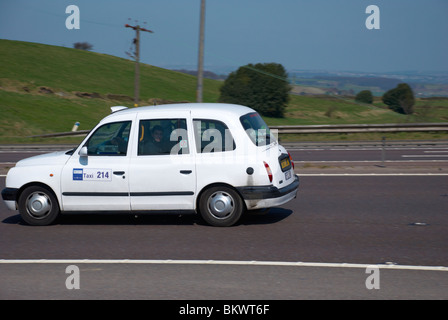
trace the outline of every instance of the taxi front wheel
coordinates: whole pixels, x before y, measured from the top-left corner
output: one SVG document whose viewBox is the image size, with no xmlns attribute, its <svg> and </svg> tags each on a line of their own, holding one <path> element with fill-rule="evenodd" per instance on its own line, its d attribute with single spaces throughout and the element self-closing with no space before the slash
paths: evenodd
<svg viewBox="0 0 448 320">
<path fill-rule="evenodd" d="M 207 223 L 213 226 L 226 227 L 234 225 L 240 218 L 244 210 L 244 206 L 241 198 L 237 192 L 229 187 L 222 186 L 218 186 L 207 189 L 201 196 L 199 206 L 201 216 Z"/>
<path fill-rule="evenodd" d="M 25 189 L 19 197 L 18 205 L 20 214 L 23 220 L 30 225 L 42 226 L 52 224 L 59 214 L 59 208 L 57 200 L 53 193 L 47 188 L 40 186 L 32 186 Z"/>
</svg>

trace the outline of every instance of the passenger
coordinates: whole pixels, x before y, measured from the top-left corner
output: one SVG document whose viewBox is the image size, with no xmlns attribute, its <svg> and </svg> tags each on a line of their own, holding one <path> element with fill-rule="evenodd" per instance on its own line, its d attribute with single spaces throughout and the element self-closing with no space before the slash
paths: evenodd
<svg viewBox="0 0 448 320">
<path fill-rule="evenodd" d="M 148 140 L 144 142 L 144 154 L 149 155 L 161 154 L 165 154 L 169 152 L 169 150 L 167 150 L 167 147 L 163 137 L 163 129 L 160 125 L 155 125 L 151 131 L 151 136 Z"/>
</svg>

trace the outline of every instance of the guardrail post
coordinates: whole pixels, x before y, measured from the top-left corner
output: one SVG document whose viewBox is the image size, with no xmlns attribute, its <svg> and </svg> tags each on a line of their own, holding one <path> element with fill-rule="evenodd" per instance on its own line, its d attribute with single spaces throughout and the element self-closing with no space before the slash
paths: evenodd
<svg viewBox="0 0 448 320">
<path fill-rule="evenodd" d="M 386 156 L 385 151 L 386 137 L 382 137 L 382 155 L 381 159 L 382 163 L 382 167 L 385 167 L 385 158 Z"/>
</svg>

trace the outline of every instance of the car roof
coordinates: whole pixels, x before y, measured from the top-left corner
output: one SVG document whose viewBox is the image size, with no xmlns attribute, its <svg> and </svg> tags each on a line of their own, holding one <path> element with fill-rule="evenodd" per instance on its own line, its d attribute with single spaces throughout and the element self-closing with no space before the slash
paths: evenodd
<svg viewBox="0 0 448 320">
<path fill-rule="evenodd" d="M 117 108 L 112 110 L 117 110 L 104 119 L 116 116 L 120 116 L 125 114 L 144 113 L 150 114 L 153 112 L 157 112 L 166 111 L 170 113 L 174 113 L 177 111 L 186 111 L 184 110 L 192 111 L 192 116 L 199 116 L 203 117 L 214 116 L 226 114 L 239 117 L 248 113 L 255 112 L 253 109 L 241 105 L 218 103 L 180 103 L 176 104 L 171 104 L 151 106 L 146 106 L 131 108 Z"/>
</svg>

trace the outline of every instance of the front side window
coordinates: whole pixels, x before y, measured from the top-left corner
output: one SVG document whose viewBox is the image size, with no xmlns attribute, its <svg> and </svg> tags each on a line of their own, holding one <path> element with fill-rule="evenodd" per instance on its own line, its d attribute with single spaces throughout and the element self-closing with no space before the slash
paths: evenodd
<svg viewBox="0 0 448 320">
<path fill-rule="evenodd" d="M 86 144 L 88 151 L 88 155 L 97 156 L 126 156 L 128 144 L 131 125 L 131 121 L 126 121 L 122 122 L 109 123 L 104 125 L 98 128 L 91 136 Z"/>
<path fill-rule="evenodd" d="M 217 120 L 203 119 L 193 119 L 195 137 L 196 147 L 198 153 L 207 153 L 220 152 L 231 151 L 235 149 L 235 145 L 233 137 L 230 131 L 226 125 L 222 122 Z"/>
<path fill-rule="evenodd" d="M 257 146 L 262 146 L 270 144 L 276 140 L 274 136 L 270 131 L 269 128 L 262 118 L 257 112 L 253 112 L 240 117 L 240 121 L 244 129 L 253 143 Z"/>
<path fill-rule="evenodd" d="M 154 119 L 150 120 L 141 120 L 139 124 L 139 129 L 138 156 L 151 155 L 189 154 L 189 149 L 186 119 Z"/>
</svg>

